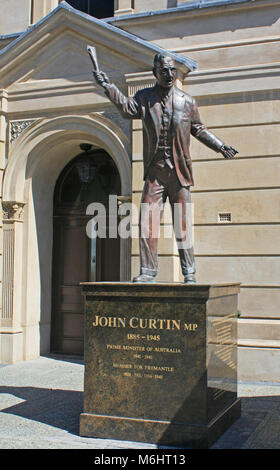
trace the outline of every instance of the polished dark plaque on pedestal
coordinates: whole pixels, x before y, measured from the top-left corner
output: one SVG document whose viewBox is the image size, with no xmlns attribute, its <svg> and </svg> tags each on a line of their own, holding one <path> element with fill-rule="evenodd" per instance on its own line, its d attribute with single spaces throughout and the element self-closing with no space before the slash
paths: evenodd
<svg viewBox="0 0 280 470">
<path fill-rule="evenodd" d="M 207 448 L 240 416 L 240 402 L 237 398 L 237 300 L 240 284 L 206 285 L 189 285 L 174 283 L 137 284 L 133 283 L 83 283 L 82 288 L 85 299 L 85 375 L 84 408 L 80 418 L 80 436 L 158 443 L 162 445 Z"/>
</svg>

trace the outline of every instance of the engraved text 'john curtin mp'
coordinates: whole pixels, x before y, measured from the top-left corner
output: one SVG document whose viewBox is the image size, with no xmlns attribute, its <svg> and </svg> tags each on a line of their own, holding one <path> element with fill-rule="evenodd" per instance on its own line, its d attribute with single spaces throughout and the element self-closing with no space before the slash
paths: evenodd
<svg viewBox="0 0 280 470">
<path fill-rule="evenodd" d="M 128 327 L 133 328 L 149 329 L 170 330 L 179 330 L 183 327 L 184 330 L 190 330 L 194 331 L 199 326 L 196 324 L 181 325 L 181 320 L 167 319 L 145 319 L 137 317 L 133 317 L 128 320 L 126 317 L 121 317 L 103 316 L 95 315 L 95 319 L 91 326 L 98 327 L 103 327 L 124 328 Z"/>
</svg>

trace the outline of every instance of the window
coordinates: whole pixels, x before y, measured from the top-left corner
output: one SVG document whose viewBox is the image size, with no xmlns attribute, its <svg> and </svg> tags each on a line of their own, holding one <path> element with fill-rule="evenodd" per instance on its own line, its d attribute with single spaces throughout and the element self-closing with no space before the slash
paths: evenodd
<svg viewBox="0 0 280 470">
<path fill-rule="evenodd" d="M 67 0 L 67 3 L 76 9 L 88 14 L 97 18 L 106 18 L 114 16 L 114 0 L 105 0 L 107 1 L 101 0 Z"/>
<path fill-rule="evenodd" d="M 84 210 L 87 205 L 93 202 L 102 202 L 106 205 L 108 202 L 110 194 L 115 195 L 120 194 L 121 190 L 118 171 L 111 157 L 103 150 L 93 150 L 81 154 L 71 161 L 65 168 L 61 174 L 59 181 L 58 188 L 55 193 L 55 208 L 65 211 L 68 207 L 68 210 Z"/>
</svg>

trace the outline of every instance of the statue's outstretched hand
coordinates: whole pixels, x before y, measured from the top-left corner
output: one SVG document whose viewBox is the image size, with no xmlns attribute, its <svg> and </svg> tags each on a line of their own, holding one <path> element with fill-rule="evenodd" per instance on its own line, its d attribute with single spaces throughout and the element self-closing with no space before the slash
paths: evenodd
<svg viewBox="0 0 280 470">
<path fill-rule="evenodd" d="M 225 145 L 223 145 L 220 150 L 220 151 L 226 159 L 230 159 L 234 158 L 237 153 L 239 153 L 236 149 L 231 146 Z"/>
<path fill-rule="evenodd" d="M 101 71 L 93 71 L 93 74 L 94 78 L 99 85 L 105 88 L 107 84 L 110 84 L 110 81 L 106 73 Z"/>
</svg>

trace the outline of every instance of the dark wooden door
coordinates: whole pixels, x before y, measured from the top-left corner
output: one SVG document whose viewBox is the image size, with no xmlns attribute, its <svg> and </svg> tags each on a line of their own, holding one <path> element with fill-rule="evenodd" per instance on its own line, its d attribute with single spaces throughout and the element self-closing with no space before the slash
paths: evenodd
<svg viewBox="0 0 280 470">
<path fill-rule="evenodd" d="M 74 171 L 76 159 L 66 168 L 58 180 L 55 193 L 53 225 L 53 273 L 51 350 L 58 353 L 83 355 L 84 333 L 84 300 L 81 294 L 80 282 L 97 281 L 118 281 L 120 277 L 120 238 L 112 238 L 92 239 L 88 237 L 86 227 L 91 217 L 86 215 L 86 207 L 88 203 L 95 202 L 98 197 L 106 204 L 106 200 L 98 185 L 98 171 L 92 172 L 95 176 L 90 180 L 81 182 L 78 173 Z M 107 196 L 112 189 L 116 191 L 120 188 L 113 185 L 113 189 L 106 186 Z M 105 172 L 103 164 L 102 174 L 103 182 Z M 92 158 L 92 165 L 96 160 Z M 104 160 L 108 159 L 105 153 Z M 107 171 L 111 170 L 109 165 Z M 109 222 L 107 217 L 107 228 Z M 77 160 L 81 162 L 81 157 Z M 110 179 L 114 182 L 114 178 Z"/>
<path fill-rule="evenodd" d="M 53 300 L 54 326 L 53 349 L 57 352 L 76 354 L 83 354 L 83 323 L 84 311 L 83 298 L 81 294 L 80 282 L 89 280 L 90 259 L 89 250 L 90 239 L 86 235 L 85 226 L 86 218 L 59 216 L 54 218 L 54 236 L 53 271 L 54 275 L 53 284 L 53 292 L 54 296 Z"/>
</svg>

